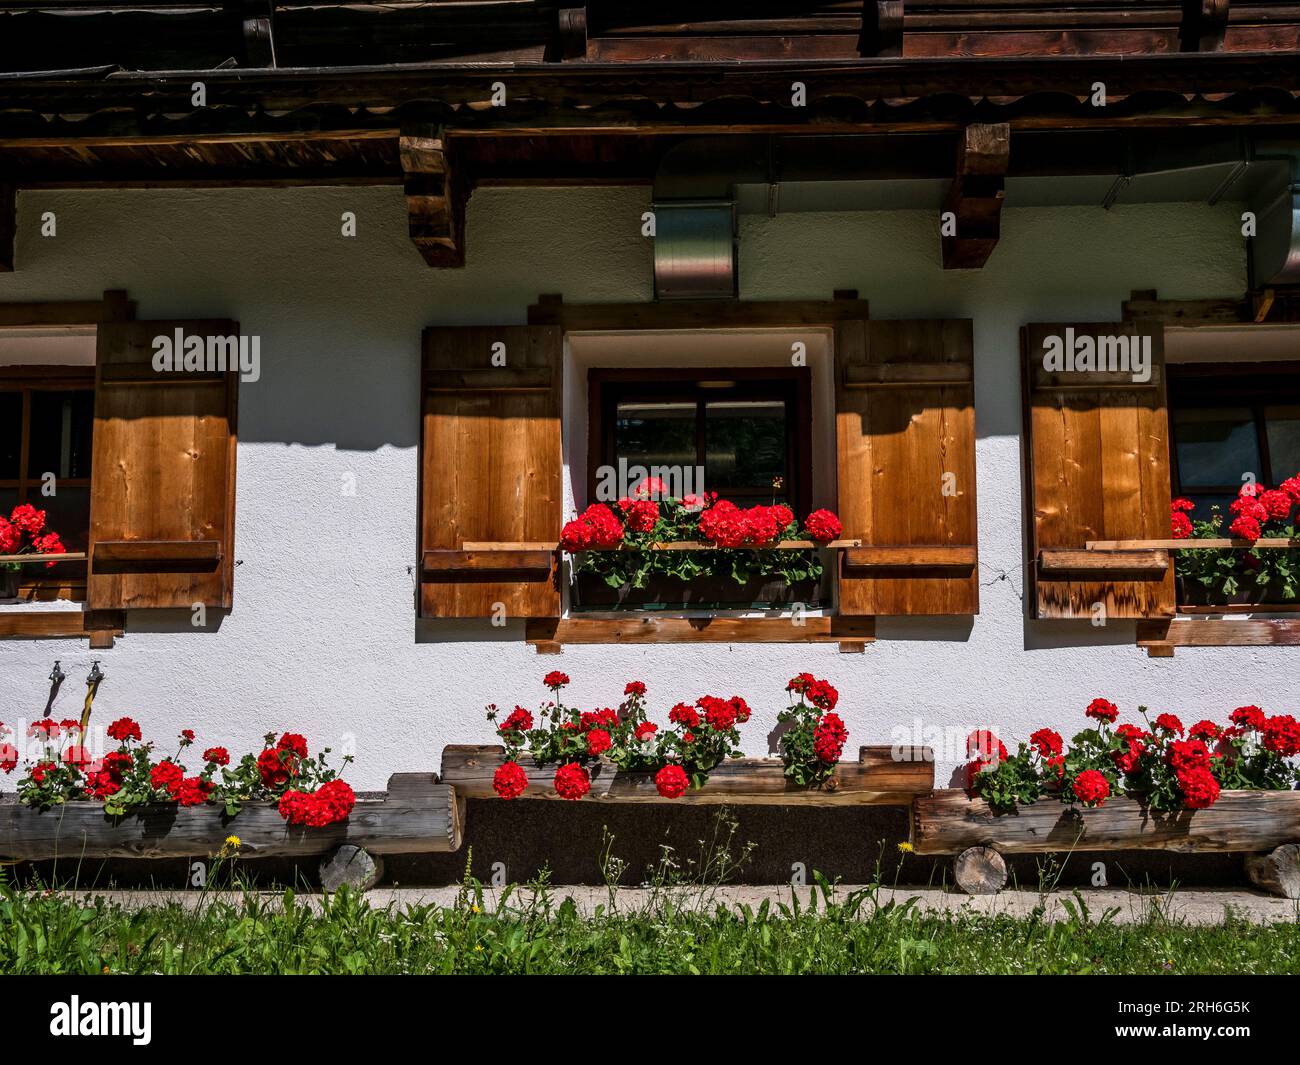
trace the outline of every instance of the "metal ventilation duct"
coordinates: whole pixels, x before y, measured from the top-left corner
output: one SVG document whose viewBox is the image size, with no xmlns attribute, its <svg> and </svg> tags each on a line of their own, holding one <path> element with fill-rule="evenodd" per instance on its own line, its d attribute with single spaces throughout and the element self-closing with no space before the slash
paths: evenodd
<svg viewBox="0 0 1300 1065">
<path fill-rule="evenodd" d="M 654 253 L 655 296 L 659 299 L 701 299 L 734 298 L 738 293 L 735 202 L 731 199 L 657 201 L 653 205 L 655 224 Z"/>
</svg>

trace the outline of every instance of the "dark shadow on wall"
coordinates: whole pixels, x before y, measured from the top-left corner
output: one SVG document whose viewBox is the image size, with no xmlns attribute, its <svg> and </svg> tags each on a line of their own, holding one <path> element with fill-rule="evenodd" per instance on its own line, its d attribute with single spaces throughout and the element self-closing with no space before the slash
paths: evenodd
<svg viewBox="0 0 1300 1065">
<path fill-rule="evenodd" d="M 1073 619 L 1046 621 L 1026 619 L 1024 630 L 1024 649 L 1029 651 L 1065 648 L 1083 648 L 1107 646 L 1128 646 L 1136 648 L 1136 622 L 1131 620 L 1112 621 L 1103 626 L 1093 626 L 1087 619 Z"/>
<path fill-rule="evenodd" d="M 928 642 L 968 642 L 974 626 L 974 616 L 926 616 L 906 617 L 878 617 L 876 624 L 877 640 Z"/>
</svg>

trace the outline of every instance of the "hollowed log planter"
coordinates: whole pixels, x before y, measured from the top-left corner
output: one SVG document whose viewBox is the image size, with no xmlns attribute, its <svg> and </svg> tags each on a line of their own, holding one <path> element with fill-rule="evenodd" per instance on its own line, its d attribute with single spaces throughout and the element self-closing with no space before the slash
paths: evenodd
<svg viewBox="0 0 1300 1065">
<path fill-rule="evenodd" d="M 798 603 L 808 610 L 822 607 L 822 580 L 816 579 L 788 582 L 778 576 L 753 577 L 741 585 L 729 576 L 703 576 L 685 580 L 670 576 L 652 575 L 644 588 L 635 588 L 628 584 L 618 587 L 609 586 L 599 574 L 588 571 L 578 573 L 573 582 L 572 609 L 577 612 L 624 610 L 664 611 L 786 608 Z"/>
<path fill-rule="evenodd" d="M 680 799 L 666 799 L 657 792 L 652 773 L 622 773 L 613 763 L 602 760 L 588 765 L 592 788 L 586 800 L 609 802 L 765 805 L 792 804 L 835 806 L 867 804 L 909 805 L 916 796 L 931 792 L 935 768 L 930 747 L 860 747 L 858 762 L 840 762 L 832 776 L 816 787 L 800 787 L 785 778 L 783 764 L 777 759 L 729 759 L 711 770 L 702 789 L 689 788 Z M 454 787 L 458 797 L 497 798 L 492 786 L 494 772 L 507 760 L 502 746 L 448 746 L 443 750 L 441 780 Z M 526 755 L 518 761 L 530 780 L 522 799 L 560 800 L 552 785 L 557 765 L 539 769 Z"/>
<path fill-rule="evenodd" d="M 1214 805 L 1206 809 L 1156 812 L 1132 797 L 1111 798 L 1098 808 L 1071 807 L 1049 798 L 1007 813 L 995 813 L 986 802 L 958 789 L 945 789 L 917 799 L 913 806 L 913 844 L 917 854 L 957 855 L 954 870 L 958 886 L 969 894 L 993 894 L 1006 885 L 1007 873 L 1002 854 L 1157 849 L 1185 852 L 1247 852 L 1246 871 L 1255 886 L 1291 898 L 1300 898 L 1300 803 L 1300 791 L 1223 791 Z"/>
<path fill-rule="evenodd" d="M 42 810 L 16 803 L 0 803 L 0 857 L 24 860 L 99 858 L 163 858 L 215 855 L 229 835 L 239 836 L 239 857 L 298 857 L 346 851 L 352 868 L 355 856 L 456 851 L 461 844 L 462 822 L 454 791 L 430 774 L 395 774 L 389 781 L 385 798 L 359 798 L 349 817 L 342 823 L 324 827 L 290 826 L 272 803 L 248 803 L 234 817 L 226 817 L 223 806 L 210 804 L 182 808 L 174 804 L 151 804 L 115 818 L 106 817 L 99 803 L 72 802 Z M 346 871 L 340 882 L 351 881 Z"/>
</svg>

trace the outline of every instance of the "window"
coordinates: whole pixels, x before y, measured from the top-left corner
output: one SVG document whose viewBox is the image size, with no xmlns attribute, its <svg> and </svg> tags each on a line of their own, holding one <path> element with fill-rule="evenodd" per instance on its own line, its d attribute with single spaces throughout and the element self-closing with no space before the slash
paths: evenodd
<svg viewBox="0 0 1300 1065">
<path fill-rule="evenodd" d="M 1251 472 L 1260 483 L 1272 486 L 1300 471 L 1300 364 L 1255 363 L 1231 365 L 1179 364 L 1169 366 L 1169 395 L 1173 492 L 1197 503 L 1196 518 L 1207 518 L 1215 504 L 1224 511 L 1240 490 L 1243 475 Z"/>
<path fill-rule="evenodd" d="M 58 532 L 69 551 L 84 552 L 88 542 L 94 402 L 93 367 L 32 366 L 28 367 L 0 367 L 0 512 L 7 516 L 17 504 L 28 503 L 46 511 L 48 528 Z M 52 590 L 85 583 L 85 562 L 69 562 L 46 568 L 26 567 L 23 571 L 24 586 Z M 43 489 L 52 484 L 53 496 Z"/>
<path fill-rule="evenodd" d="M 599 467 L 668 467 L 677 471 L 702 470 L 704 489 L 743 505 L 784 501 L 800 515 L 808 514 L 811 495 L 811 416 L 810 375 L 807 368 L 745 368 L 638 370 L 593 369 L 589 371 L 589 434 L 588 499 L 595 502 Z"/>
</svg>

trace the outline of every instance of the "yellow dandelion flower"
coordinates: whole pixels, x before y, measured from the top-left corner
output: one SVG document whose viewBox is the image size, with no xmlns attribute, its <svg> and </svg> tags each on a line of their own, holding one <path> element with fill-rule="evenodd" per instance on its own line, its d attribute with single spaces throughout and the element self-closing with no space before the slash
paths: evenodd
<svg viewBox="0 0 1300 1065">
<path fill-rule="evenodd" d="M 476 905 L 471 905 L 471 912 L 477 914 L 482 912 L 480 907 Z"/>
<path fill-rule="evenodd" d="M 477 952 L 483 952 L 485 948 L 480 944 L 476 944 L 474 950 Z"/>
<path fill-rule="evenodd" d="M 226 837 L 224 844 L 229 847 L 238 848 L 241 844 L 240 838 L 236 835 L 233 834 Z"/>
<path fill-rule="evenodd" d="M 899 851 L 902 853 L 914 853 L 914 848 L 912 842 L 900 842 L 897 846 Z"/>
</svg>

